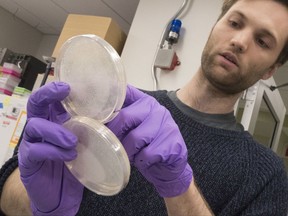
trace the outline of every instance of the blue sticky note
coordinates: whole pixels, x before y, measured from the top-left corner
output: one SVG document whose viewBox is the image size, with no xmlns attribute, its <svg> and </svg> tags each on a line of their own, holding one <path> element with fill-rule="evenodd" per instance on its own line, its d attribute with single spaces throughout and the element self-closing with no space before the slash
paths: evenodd
<svg viewBox="0 0 288 216">
<path fill-rule="evenodd" d="M 3 109 L 3 103 L 0 103 L 0 109 Z"/>
</svg>

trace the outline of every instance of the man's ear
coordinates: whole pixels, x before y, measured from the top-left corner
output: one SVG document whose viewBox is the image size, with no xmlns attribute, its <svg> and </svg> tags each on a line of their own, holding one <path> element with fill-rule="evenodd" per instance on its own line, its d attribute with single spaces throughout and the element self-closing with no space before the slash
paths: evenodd
<svg viewBox="0 0 288 216">
<path fill-rule="evenodd" d="M 275 64 L 269 68 L 267 72 L 263 75 L 261 79 L 263 80 L 267 80 L 268 79 L 272 76 L 274 75 L 274 74 L 278 69 L 281 65 L 282 64 L 277 63 Z"/>
</svg>

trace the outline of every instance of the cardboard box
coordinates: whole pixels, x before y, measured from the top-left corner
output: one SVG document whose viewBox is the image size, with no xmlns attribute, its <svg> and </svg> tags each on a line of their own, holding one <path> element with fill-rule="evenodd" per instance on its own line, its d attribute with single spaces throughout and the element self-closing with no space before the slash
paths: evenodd
<svg viewBox="0 0 288 216">
<path fill-rule="evenodd" d="M 57 58 L 60 49 L 63 43 L 67 40 L 73 36 L 84 34 L 94 34 L 106 40 L 109 44 L 113 46 L 118 53 L 120 55 L 124 46 L 127 37 L 125 33 L 121 30 L 117 23 L 108 17 L 91 16 L 85 15 L 69 14 L 67 18 L 58 40 L 55 48 L 52 55 L 53 57 Z"/>
</svg>

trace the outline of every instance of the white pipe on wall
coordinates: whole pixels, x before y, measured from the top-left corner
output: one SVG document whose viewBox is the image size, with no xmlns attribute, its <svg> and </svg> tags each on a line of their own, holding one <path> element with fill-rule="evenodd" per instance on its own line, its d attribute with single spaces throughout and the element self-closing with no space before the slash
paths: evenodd
<svg viewBox="0 0 288 216">
<path fill-rule="evenodd" d="M 153 90 L 153 81 L 151 77 L 151 67 L 153 60 L 163 29 L 169 20 L 181 5 L 184 0 L 140 0 L 136 13 L 127 38 L 121 57 L 125 67 L 128 83 L 140 88 Z M 200 65 L 200 59 L 203 48 L 209 35 L 210 31 L 216 20 L 220 12 L 222 0 L 193 0 L 188 9 L 185 9 L 185 15 L 181 16 L 182 26 L 179 40 L 174 48 L 182 64 L 173 71 L 162 71 L 158 73 L 159 83 L 159 88 L 171 90 L 179 88 L 185 84 L 193 75 Z"/>
</svg>

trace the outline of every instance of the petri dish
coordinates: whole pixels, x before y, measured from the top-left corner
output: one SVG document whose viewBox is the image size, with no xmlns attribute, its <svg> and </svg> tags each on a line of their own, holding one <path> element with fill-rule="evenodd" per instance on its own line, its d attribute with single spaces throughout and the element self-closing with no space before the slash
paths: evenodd
<svg viewBox="0 0 288 216">
<path fill-rule="evenodd" d="M 105 123 L 114 118 L 122 107 L 126 91 L 126 79 L 123 65 L 118 54 L 112 46 L 103 39 L 95 35 L 88 34 L 86 35 L 77 35 L 67 40 L 62 46 L 60 50 L 59 55 L 55 63 L 55 71 L 56 79 L 69 83 L 71 90 L 70 95 L 62 102 L 67 111 L 73 116 L 77 115 L 89 117 Z"/>
<path fill-rule="evenodd" d="M 87 117 L 76 116 L 71 118 L 70 120 L 64 123 L 64 126 L 75 134 L 78 138 L 78 143 L 76 148 L 78 155 L 76 159 L 66 163 L 66 165 L 73 175 L 88 189 L 100 195 L 110 196 L 118 193 L 126 186 L 129 180 L 130 172 L 130 164 L 124 148 L 117 138 L 109 129 L 99 122 Z"/>
<path fill-rule="evenodd" d="M 77 153 L 77 159 L 66 163 L 66 165 L 73 175 L 88 189 L 98 194 L 109 196 L 119 193 L 128 183 L 130 175 L 130 165 L 128 157 L 121 143 L 115 135 L 104 125 L 117 115 L 123 104 L 126 93 L 126 80 L 124 68 L 118 54 L 111 45 L 101 38 L 95 35 L 88 34 L 75 36 L 67 40 L 61 47 L 58 58 L 56 59 L 54 72 L 57 80 L 68 83 L 71 89 L 70 93 L 62 102 L 65 109 L 71 115 L 71 119 L 65 122 L 64 126 L 78 136 Z"/>
</svg>

